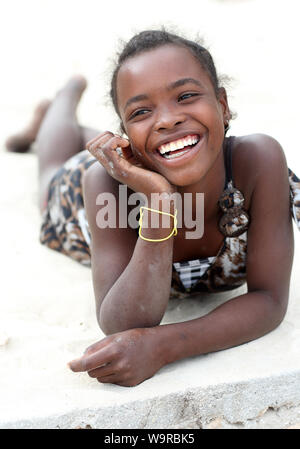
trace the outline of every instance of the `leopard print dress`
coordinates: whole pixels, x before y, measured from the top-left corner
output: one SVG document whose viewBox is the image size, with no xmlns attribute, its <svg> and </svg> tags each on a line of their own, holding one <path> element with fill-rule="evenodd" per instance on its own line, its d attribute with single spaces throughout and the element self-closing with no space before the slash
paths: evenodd
<svg viewBox="0 0 300 449">
<path fill-rule="evenodd" d="M 216 256 L 177 263 L 173 264 L 172 280 L 170 296 L 183 298 L 201 292 L 217 292 L 235 289 L 243 285 L 246 281 L 247 230 L 250 222 L 250 217 L 243 208 L 244 200 L 243 194 L 235 188 L 232 176 L 232 144 L 234 137 L 228 137 L 224 149 L 224 155 L 226 178 L 224 189 L 219 201 L 221 216 L 219 227 L 224 236 L 222 244 Z M 91 266 L 90 244 L 91 238 L 83 201 L 82 184 L 83 173 L 97 160 L 85 149 L 69 159 L 56 173 L 50 182 L 48 194 L 47 205 L 43 213 L 40 234 L 40 242 L 52 249 L 68 256 L 86 266 Z M 291 213 L 300 231 L 300 179 L 288 168 L 288 173 L 290 189 L 290 207 Z"/>
</svg>

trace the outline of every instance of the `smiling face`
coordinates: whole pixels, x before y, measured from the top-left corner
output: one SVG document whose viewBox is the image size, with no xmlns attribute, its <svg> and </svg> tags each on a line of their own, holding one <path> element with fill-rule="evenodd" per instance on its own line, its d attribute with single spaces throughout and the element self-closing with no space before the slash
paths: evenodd
<svg viewBox="0 0 300 449">
<path fill-rule="evenodd" d="M 117 95 L 119 112 L 134 154 L 146 167 L 162 174 L 173 184 L 179 186 L 187 186 L 196 183 L 201 180 L 214 164 L 221 150 L 224 137 L 224 123 L 230 117 L 225 90 L 221 89 L 220 94 L 217 98 L 211 79 L 200 63 L 188 49 L 173 45 L 165 45 L 158 48 L 139 54 L 125 61 L 120 68 L 117 79 Z"/>
</svg>

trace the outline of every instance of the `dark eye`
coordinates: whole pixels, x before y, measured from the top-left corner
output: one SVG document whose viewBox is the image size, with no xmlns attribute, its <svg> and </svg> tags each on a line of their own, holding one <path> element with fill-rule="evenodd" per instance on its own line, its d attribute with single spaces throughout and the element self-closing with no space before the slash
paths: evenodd
<svg viewBox="0 0 300 449">
<path fill-rule="evenodd" d="M 190 98 L 199 95 L 196 93 L 187 93 L 185 94 L 184 94 L 180 96 L 179 95 L 178 101 L 188 99 Z"/>
<path fill-rule="evenodd" d="M 130 118 L 133 118 L 140 115 L 144 115 L 146 113 L 150 111 L 143 109 L 140 110 L 138 110 L 133 113 Z"/>
</svg>

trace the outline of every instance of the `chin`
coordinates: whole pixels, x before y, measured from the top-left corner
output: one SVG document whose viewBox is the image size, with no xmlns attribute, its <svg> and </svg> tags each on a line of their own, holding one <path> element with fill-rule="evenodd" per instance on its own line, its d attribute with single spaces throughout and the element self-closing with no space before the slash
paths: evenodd
<svg viewBox="0 0 300 449">
<path fill-rule="evenodd" d="M 203 167 L 199 168 L 195 167 L 192 171 L 189 167 L 189 170 L 184 170 L 184 172 L 182 173 L 174 173 L 166 175 L 164 175 L 169 182 L 175 186 L 181 187 L 185 187 L 196 184 L 197 183 L 203 179 L 207 172 L 207 170 L 203 170 Z"/>
<path fill-rule="evenodd" d="M 200 179 L 199 176 L 197 178 L 193 178 L 189 177 L 189 178 L 184 177 L 182 178 L 177 178 L 176 176 L 176 179 L 172 178 L 173 179 L 167 178 L 169 182 L 173 185 L 177 187 L 187 187 L 195 184 L 201 180 L 201 177 Z"/>
</svg>

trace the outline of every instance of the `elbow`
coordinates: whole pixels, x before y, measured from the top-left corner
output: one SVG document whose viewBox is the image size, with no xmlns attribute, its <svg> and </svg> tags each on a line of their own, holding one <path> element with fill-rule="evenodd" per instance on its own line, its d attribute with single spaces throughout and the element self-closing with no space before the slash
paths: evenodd
<svg viewBox="0 0 300 449">
<path fill-rule="evenodd" d="M 275 329 L 281 324 L 285 317 L 287 311 L 288 305 L 289 293 L 281 295 L 275 295 L 268 292 L 264 292 L 266 295 L 268 304 L 271 309 L 268 314 L 269 320 L 269 332 Z"/>
<path fill-rule="evenodd" d="M 139 323 L 135 323 L 131 325 L 106 325 L 100 322 L 99 321 L 99 326 L 102 332 L 107 336 L 118 333 L 126 331 L 131 329 L 157 327 L 160 323 L 158 322 L 153 323 L 149 324 Z"/>
<path fill-rule="evenodd" d="M 125 330 L 128 330 L 121 326 L 117 323 L 116 323 L 111 320 L 104 320 L 99 317 L 98 319 L 98 323 L 101 330 L 105 335 L 106 336 L 107 336 L 121 332 Z"/>
<path fill-rule="evenodd" d="M 278 327 L 281 324 L 285 317 L 287 310 L 287 301 L 285 305 L 276 305 L 275 308 L 277 309 L 275 315 L 275 326 L 274 328 Z"/>
<path fill-rule="evenodd" d="M 110 329 L 110 327 L 105 325 L 106 323 L 102 321 L 98 314 L 97 319 L 97 321 L 99 326 L 101 330 L 104 334 L 106 336 L 108 336 L 114 333 L 116 333 Z"/>
<path fill-rule="evenodd" d="M 270 331 L 274 330 L 281 324 L 284 319 L 286 312 L 284 312 L 281 310 L 274 312 L 274 314 L 272 318 L 271 326 Z"/>
<path fill-rule="evenodd" d="M 101 313 L 101 308 L 98 314 L 97 313 L 97 318 L 98 324 L 102 332 L 107 336 L 117 333 L 136 328 L 142 328 L 155 327 L 159 325 L 161 321 L 162 317 L 158 319 L 154 319 L 153 317 L 147 319 L 146 317 L 139 317 L 135 316 L 130 319 L 124 319 L 122 320 L 120 316 L 116 317 L 110 316 L 106 316 L 105 313 Z"/>
<path fill-rule="evenodd" d="M 102 313 L 101 312 L 101 308 L 97 314 L 97 321 L 100 328 L 103 333 L 107 336 L 111 335 L 120 331 L 116 325 L 116 321 L 109 317 L 104 316 L 106 315 Z"/>
</svg>

